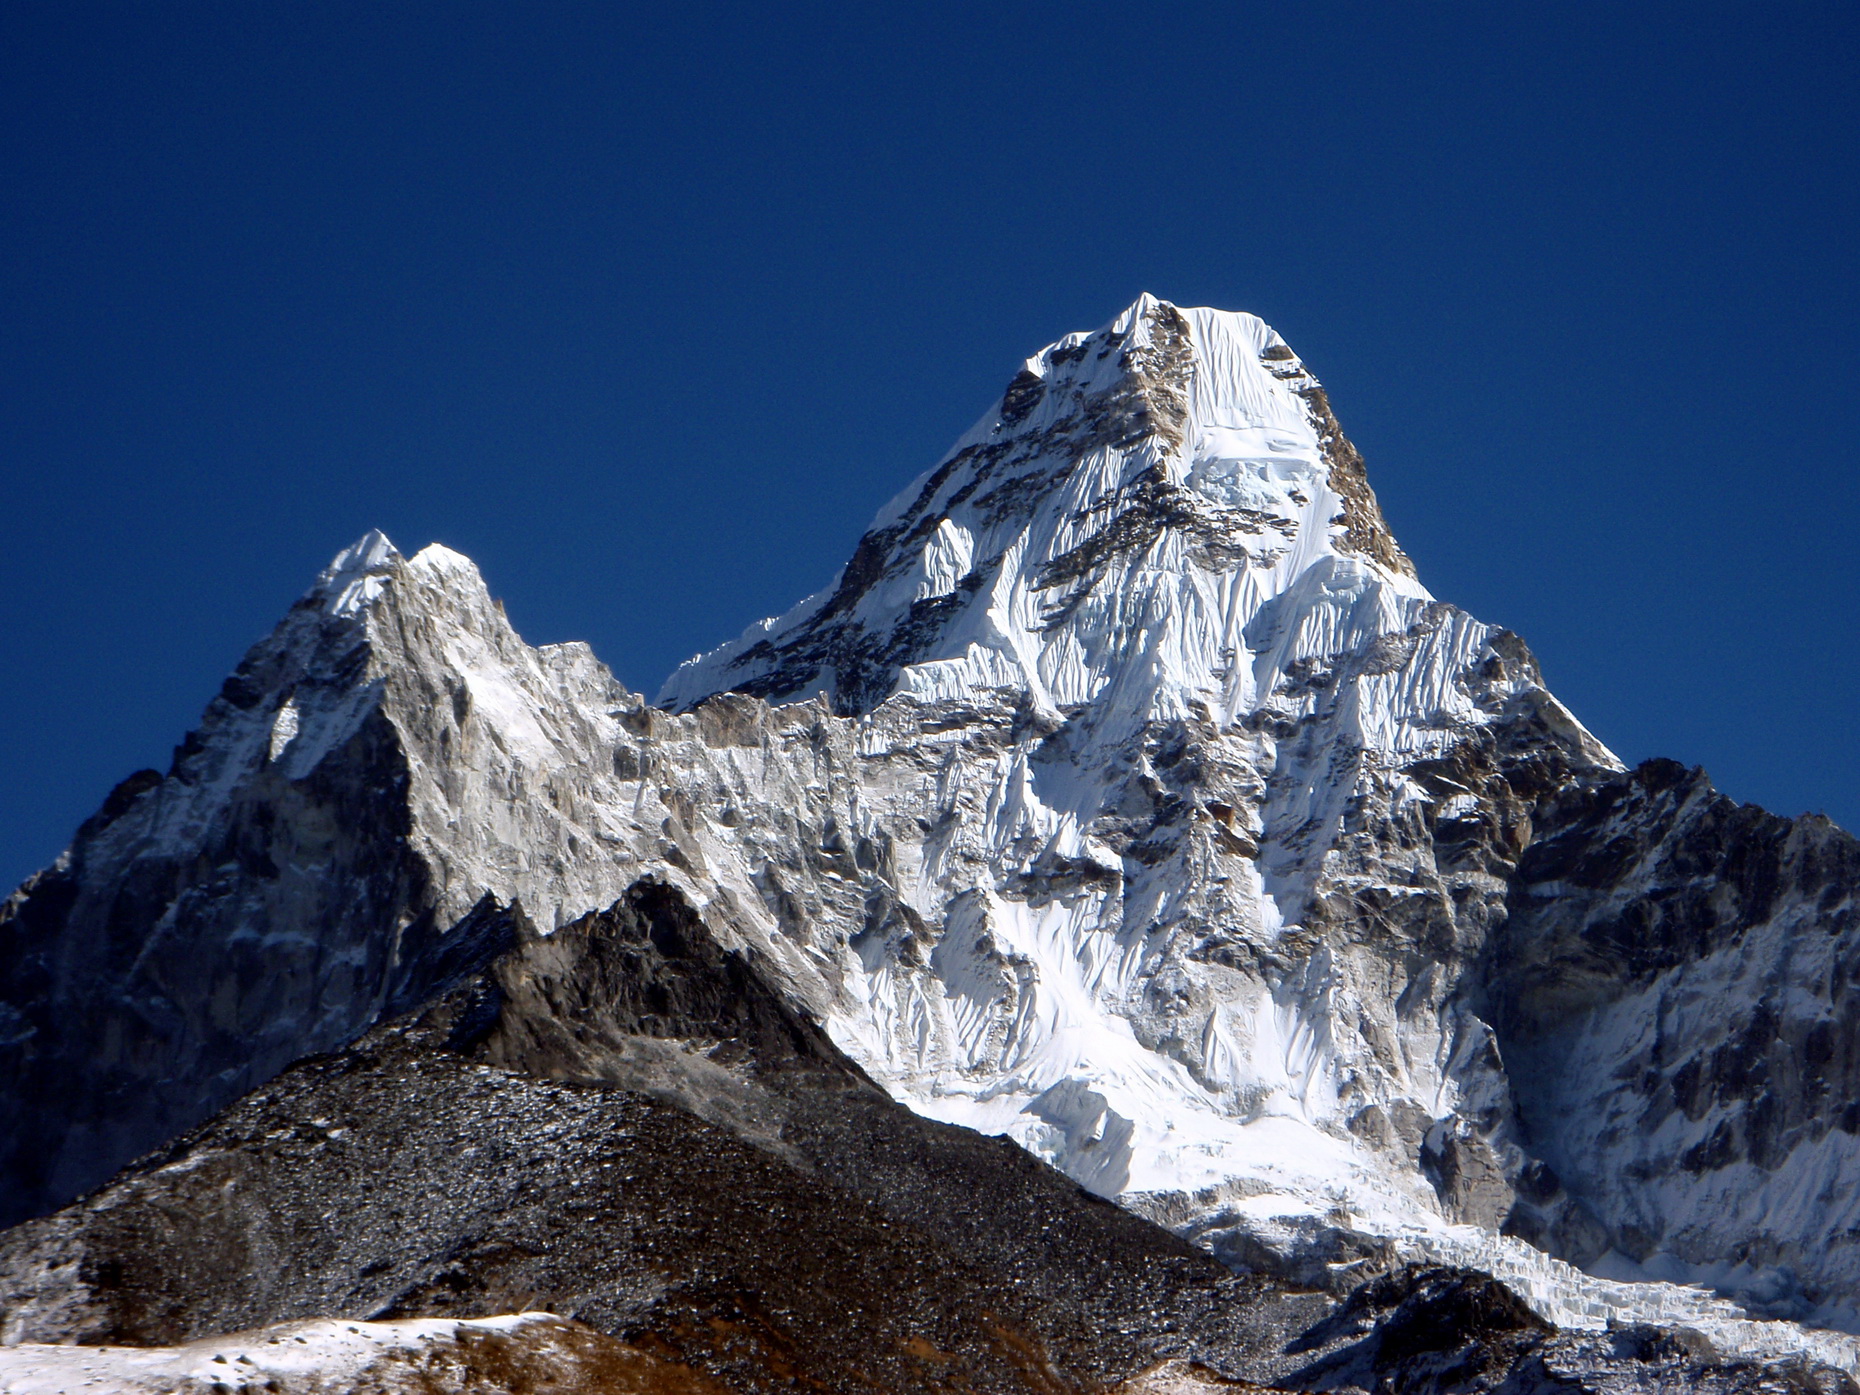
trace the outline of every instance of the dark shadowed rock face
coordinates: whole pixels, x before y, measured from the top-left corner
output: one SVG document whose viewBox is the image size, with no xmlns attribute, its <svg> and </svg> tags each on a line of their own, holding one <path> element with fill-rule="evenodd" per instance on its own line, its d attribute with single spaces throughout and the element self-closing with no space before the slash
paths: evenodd
<svg viewBox="0 0 1860 1395">
<path fill-rule="evenodd" d="M 80 831 L 67 856 L 0 905 L 0 1120 L 0 1225 L 103 1182 L 126 1158 L 156 1145 L 281 1069 L 308 1047 L 335 1047 L 370 1025 L 396 990 L 396 974 L 438 937 L 426 906 L 425 867 L 407 850 L 406 772 L 398 737 L 376 712 L 299 780 L 265 770 L 213 808 L 203 826 L 174 832 L 221 774 L 195 742 L 180 747 L 168 777 L 131 776 Z M 239 718 L 237 673 L 206 718 L 209 724 Z M 342 676 L 311 673 L 298 680 L 340 682 Z M 341 622 L 330 621 L 331 638 L 340 648 Z M 15 1125 L 44 1119 L 43 1129 Z"/>
<path fill-rule="evenodd" d="M 1609 1246 L 1640 1262 L 1666 1255 L 1701 1266 L 1745 1267 L 1729 1284 L 1760 1308 L 1799 1313 L 1832 1296 L 1848 1302 L 1860 1286 L 1860 997 L 1853 991 L 1860 957 L 1860 842 L 1820 818 L 1782 819 L 1718 794 L 1701 771 L 1658 760 L 1629 773 L 1572 787 L 1544 803 L 1512 884 L 1508 918 L 1488 949 L 1489 1004 L 1531 1149 L 1547 1172 L 1547 1184 L 1520 1201 L 1514 1227 L 1585 1262 Z"/>
<path fill-rule="evenodd" d="M 1321 1388 L 1336 1381 L 1405 1389 L 1489 1388 L 1520 1363 L 1520 1357 L 1555 1331 L 1509 1290 L 1491 1278 L 1459 1270 L 1410 1267 L 1363 1284 L 1329 1317 L 1293 1344 L 1295 1350 L 1332 1349 L 1293 1376 L 1296 1382 Z"/>
<path fill-rule="evenodd" d="M 1291 1343 L 1286 1354 L 1310 1359 L 1276 1379 L 1292 1389 L 1370 1391 L 1378 1395 L 1439 1395 L 1443 1392 L 1501 1392 L 1505 1395 L 1584 1395 L 1588 1392 L 1698 1392 L 1779 1395 L 1851 1395 L 1858 1387 L 1842 1372 L 1804 1362 L 1766 1365 L 1722 1358 L 1698 1333 L 1622 1325 L 1599 1333 L 1559 1333 L 1506 1287 L 1486 1275 L 1462 1269 L 1409 1266 L 1360 1286 L 1334 1312 Z"/>
<path fill-rule="evenodd" d="M 804 1068 L 848 1081 L 881 1099 L 887 1098 L 821 1032 L 769 986 L 744 955 L 724 951 L 674 887 L 643 881 L 613 910 L 585 918 L 548 936 L 524 935 L 519 953 L 497 960 L 492 972 L 502 999 L 497 1024 L 485 1042 L 485 1056 L 497 1065 L 547 1079 L 625 1079 L 641 1040 L 676 1046 L 695 1039 L 713 1044 L 706 1058 L 721 1066 L 746 1068 L 758 1074 Z"/>
</svg>

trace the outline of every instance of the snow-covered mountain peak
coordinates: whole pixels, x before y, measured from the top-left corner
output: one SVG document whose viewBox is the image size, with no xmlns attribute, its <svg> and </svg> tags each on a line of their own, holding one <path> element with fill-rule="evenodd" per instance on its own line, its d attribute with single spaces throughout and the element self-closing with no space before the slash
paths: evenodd
<svg viewBox="0 0 1860 1395">
<path fill-rule="evenodd" d="M 483 584 L 482 577 L 476 564 L 469 557 L 435 541 L 416 553 L 411 560 L 411 565 L 433 575 L 452 575 L 471 578 L 478 586 Z"/>
<path fill-rule="evenodd" d="M 361 538 L 338 553 L 320 574 L 306 598 L 320 600 L 328 613 L 336 615 L 354 614 L 381 593 L 381 578 L 403 557 L 380 529 L 372 529 Z"/>
<path fill-rule="evenodd" d="M 1533 1238 L 1580 1262 L 1795 1265 L 1805 1302 L 1860 1300 L 1860 1243 L 1832 1243 L 1794 1179 L 1852 1174 L 1851 1065 L 1826 1044 L 1853 1036 L 1843 979 L 1814 966 L 1852 955 L 1860 844 L 1735 808 L 1676 766 L 1629 773 L 1555 700 L 1519 639 L 1430 597 L 1395 543 L 1321 387 L 1259 318 L 1144 298 L 1097 331 L 1068 335 L 1027 360 L 976 427 L 880 513 L 831 587 L 672 675 L 655 710 L 617 683 L 584 644 L 525 645 L 468 558 L 435 543 L 408 558 L 376 531 L 346 550 L 227 680 L 169 769 L 125 780 L 57 864 L 0 907 L 0 1113 L 60 1120 L 58 1151 L 0 1139 L 0 1203 L 53 1205 L 304 1053 L 329 1050 L 424 993 L 471 938 L 478 907 L 515 904 L 545 933 L 611 905 L 644 877 L 679 887 L 725 948 L 742 949 L 882 1087 L 924 1115 L 1011 1137 L 1072 1175 L 1249 1268 L 1281 1261 L 1325 1283 L 1405 1254 L 1475 1260 L 1586 1320 L 1673 1306 L 1596 1308 L 1590 1281 L 1495 1233 Z M 1754 1094 L 1833 1071 L 1842 1089 Z"/>
<path fill-rule="evenodd" d="M 279 1063 L 288 1049 L 338 1040 L 391 996 L 404 942 L 461 922 L 487 894 L 547 929 L 608 904 L 645 870 L 680 882 L 729 943 L 753 946 L 872 1076 L 926 1114 L 1013 1136 L 1106 1195 L 1172 1197 L 1236 1186 L 1273 1194 L 1287 1235 L 1339 1188 L 1380 1231 L 1439 1222 L 1442 1205 L 1375 1120 L 1440 1119 L 1485 1089 L 1482 1022 L 1442 1012 L 1472 951 L 1420 955 L 1427 935 L 1476 947 L 1505 890 L 1494 876 L 1455 890 L 1421 850 L 1442 809 L 1475 845 L 1513 856 L 1513 814 L 1472 815 L 1500 763 L 1525 750 L 1545 781 L 1613 762 L 1549 696 L 1516 641 L 1429 597 L 1395 546 L 1315 380 L 1260 319 L 1144 298 L 1097 332 L 1068 335 L 1026 362 L 987 416 L 877 518 L 833 587 L 674 676 L 658 713 L 619 686 L 585 647 L 524 645 L 466 557 L 436 544 L 406 558 L 378 531 L 339 554 L 309 597 L 240 665 L 175 768 L 85 846 L 97 907 L 114 894 L 106 873 L 159 851 L 164 889 L 147 904 L 151 924 L 182 896 L 208 937 L 301 922 L 357 963 L 382 962 L 369 987 L 274 1013 L 278 1040 L 227 1048 L 227 1060 Z M 819 695 L 838 713 L 704 698 L 728 688 L 780 703 Z M 194 868 L 250 865 L 255 880 L 193 885 Z M 1368 935 L 1357 902 L 1402 887 Z M 375 867 L 359 880 L 317 868 Z"/>
<path fill-rule="evenodd" d="M 305 594 L 303 602 L 322 613 L 337 618 L 362 616 L 388 595 L 397 576 L 405 579 L 403 604 L 475 610 L 491 604 L 487 586 L 476 564 L 468 557 L 437 542 L 431 543 L 410 557 L 402 554 L 381 530 L 375 528 L 337 554 Z"/>
<path fill-rule="evenodd" d="M 1321 387 L 1274 331 L 1254 315 L 1176 306 L 1146 294 L 1097 332 L 1069 334 L 1028 359 L 995 405 L 938 464 L 883 508 L 833 586 L 674 673 L 659 696 L 662 705 L 688 707 L 715 691 L 737 690 L 780 701 L 825 694 L 842 714 L 867 711 L 896 691 L 929 701 L 1011 690 L 1048 717 L 1102 699 L 1140 719 L 1219 709 L 1231 720 L 1251 699 L 1248 631 L 1268 605 L 1318 568 L 1330 593 L 1348 590 L 1382 629 L 1405 627 L 1430 599 L 1387 530 L 1356 453 L 1339 429 Z"/>
</svg>

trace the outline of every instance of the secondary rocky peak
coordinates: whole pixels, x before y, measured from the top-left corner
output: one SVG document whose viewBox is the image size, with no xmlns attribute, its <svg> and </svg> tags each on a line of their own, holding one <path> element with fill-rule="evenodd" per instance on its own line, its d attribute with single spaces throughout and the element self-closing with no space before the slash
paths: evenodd
<svg viewBox="0 0 1860 1395">
<path fill-rule="evenodd" d="M 274 629 L 250 649 L 177 749 L 167 774 L 145 770 L 121 783 L 60 859 L 0 909 L 0 1117 L 48 1119 L 47 1135 L 0 1138 L 0 1222 L 94 1185 L 126 1160 L 307 1051 L 338 1045 L 374 1020 L 412 956 L 462 920 L 490 889 L 553 914 L 556 901 L 526 873 L 528 854 L 508 845 L 525 816 L 480 829 L 494 873 L 463 855 L 436 855 L 431 835 L 499 787 L 499 804 L 521 805 L 510 787 L 579 757 L 559 754 L 536 710 L 566 688 L 605 724 L 631 701 L 580 645 L 533 651 L 513 633 L 470 560 L 436 544 L 407 559 L 377 529 L 341 551 Z"/>
<path fill-rule="evenodd" d="M 351 617 L 363 614 L 384 596 L 393 591 L 399 604 L 430 604 L 443 592 L 463 604 L 491 603 L 481 572 L 470 558 L 438 542 L 431 543 L 410 557 L 402 553 L 381 530 L 373 529 L 337 554 L 319 574 L 301 602 L 332 616 Z"/>
</svg>

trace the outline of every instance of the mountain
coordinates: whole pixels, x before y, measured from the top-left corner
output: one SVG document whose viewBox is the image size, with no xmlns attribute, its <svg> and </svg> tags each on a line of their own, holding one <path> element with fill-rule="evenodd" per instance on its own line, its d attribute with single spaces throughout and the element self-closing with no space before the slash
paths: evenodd
<svg viewBox="0 0 1860 1395">
<path fill-rule="evenodd" d="M 1852 1343 L 1753 1317 L 1855 1327 L 1860 1296 L 1853 1076 L 1856 842 L 1820 819 L 1786 821 L 1723 798 L 1700 773 L 1660 761 L 1629 772 L 1551 695 L 1523 642 L 1429 596 L 1394 540 L 1319 382 L 1261 320 L 1143 298 L 1098 332 L 1069 335 L 1027 361 L 977 427 L 881 513 L 827 589 L 675 672 L 652 705 L 621 687 L 583 645 L 524 645 L 468 560 L 437 545 L 405 558 L 377 533 L 345 551 L 228 680 L 168 769 L 125 780 L 62 856 L 0 909 L 0 1117 L 30 1122 L 0 1138 L 4 1220 L 45 1215 L 322 1054 L 393 1031 L 487 961 L 486 929 L 519 914 L 544 947 L 650 884 L 666 888 L 855 1074 L 925 1119 L 1008 1137 L 1076 1182 L 1246 1272 L 1337 1295 L 1413 1261 L 1484 1267 L 1561 1324 L 1679 1320 L 1743 1351 L 1807 1350 L 1852 1365 Z M 345 1280 L 316 1298 L 369 1317 L 380 1294 Z M 9 1302 L 44 1288 L 18 1239 Z M 278 1322 L 310 1311 L 259 1304 L 211 1320 Z M 713 1108 L 686 1091 L 677 1107 L 701 1124 Z M 791 1148 L 783 1122 L 749 1147 Z"/>
</svg>

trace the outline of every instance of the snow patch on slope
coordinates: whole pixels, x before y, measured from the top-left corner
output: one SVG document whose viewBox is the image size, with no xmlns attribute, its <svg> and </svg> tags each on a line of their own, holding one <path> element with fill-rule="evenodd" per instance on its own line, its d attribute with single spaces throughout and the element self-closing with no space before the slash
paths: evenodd
<svg viewBox="0 0 1860 1395">
<path fill-rule="evenodd" d="M 167 1347 L 49 1345 L 29 1343 L 0 1347 L 0 1395 L 168 1395 L 192 1391 L 261 1390 L 288 1395 L 332 1395 L 359 1390 L 426 1395 L 485 1388 L 478 1378 L 492 1375 L 489 1370 L 472 1374 L 471 1341 L 491 1338 L 500 1346 L 544 1354 L 550 1338 L 569 1325 L 550 1313 L 525 1313 L 468 1320 L 415 1319 L 380 1322 L 327 1320 L 292 1323 Z M 552 1375 L 574 1375 L 570 1360 Z"/>
</svg>

